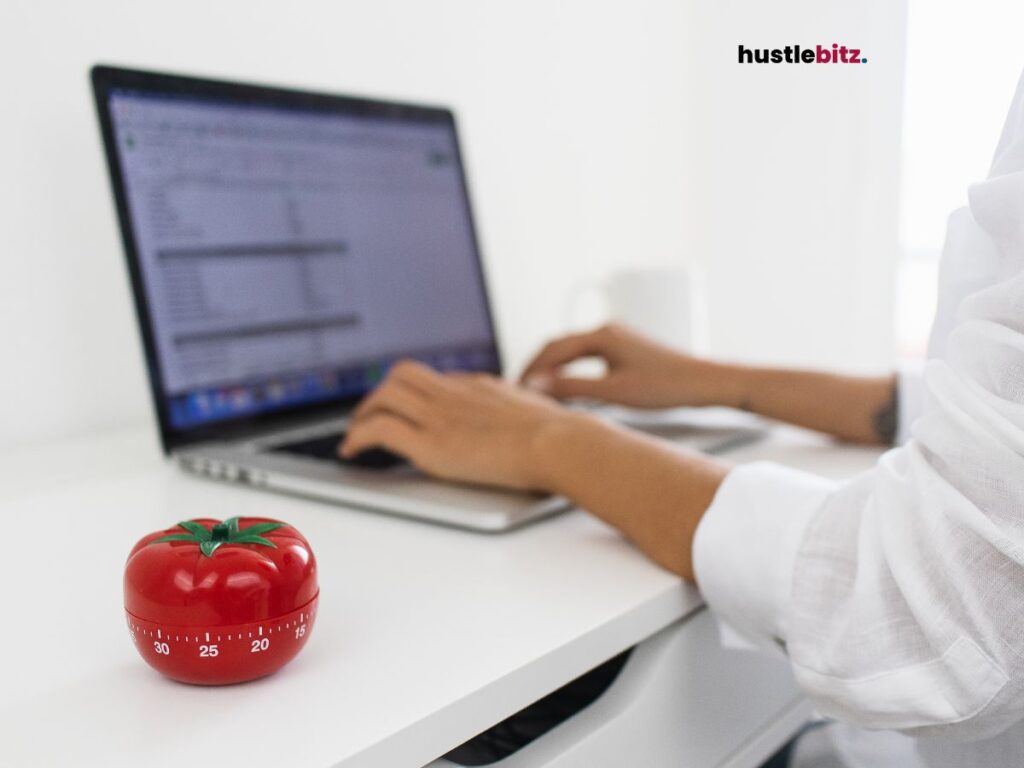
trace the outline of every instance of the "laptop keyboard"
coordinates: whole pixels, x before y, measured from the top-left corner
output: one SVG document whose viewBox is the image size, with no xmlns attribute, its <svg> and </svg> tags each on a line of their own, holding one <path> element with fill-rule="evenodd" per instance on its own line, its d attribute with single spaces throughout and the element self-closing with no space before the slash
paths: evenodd
<svg viewBox="0 0 1024 768">
<path fill-rule="evenodd" d="M 324 460 L 334 461 L 346 465 L 374 469 L 388 469 L 407 463 L 403 457 L 383 449 L 368 449 L 349 459 L 342 458 L 337 452 L 337 447 L 344 438 L 346 433 L 340 432 L 320 436 L 315 438 L 281 445 L 270 448 L 270 452 L 279 453 L 286 453 Z"/>
</svg>

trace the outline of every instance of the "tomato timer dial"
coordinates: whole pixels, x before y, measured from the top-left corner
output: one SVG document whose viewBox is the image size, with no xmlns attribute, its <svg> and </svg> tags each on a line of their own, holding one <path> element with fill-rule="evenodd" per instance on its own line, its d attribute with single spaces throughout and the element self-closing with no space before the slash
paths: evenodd
<svg viewBox="0 0 1024 768">
<path fill-rule="evenodd" d="M 143 537 L 130 552 L 124 574 L 124 600 L 129 631 L 138 652 L 149 665 L 170 678 L 189 683 L 215 685 L 237 683 L 269 675 L 289 661 L 303 648 L 315 621 L 318 593 L 316 562 L 308 542 L 297 530 L 282 522 L 268 519 L 235 517 L 227 520 L 198 519 L 180 522 L 178 526 Z"/>
</svg>

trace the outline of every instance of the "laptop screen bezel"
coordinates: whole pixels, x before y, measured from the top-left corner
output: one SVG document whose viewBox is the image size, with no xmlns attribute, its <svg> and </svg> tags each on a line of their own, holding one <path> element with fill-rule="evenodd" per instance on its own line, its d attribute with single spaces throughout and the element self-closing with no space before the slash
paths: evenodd
<svg viewBox="0 0 1024 768">
<path fill-rule="evenodd" d="M 495 363 L 490 373 L 502 375 L 501 354 L 472 207 L 468 179 L 462 155 L 454 113 L 450 108 L 379 100 L 278 87 L 97 65 L 90 72 L 93 91 L 128 271 L 136 317 L 141 334 L 151 396 L 157 418 L 162 447 L 165 453 L 202 442 L 242 439 L 301 421 L 332 418 L 346 414 L 364 394 L 292 406 L 213 422 L 183 429 L 177 428 L 170 422 L 163 373 L 157 352 L 152 316 L 143 281 L 140 261 L 117 146 L 110 104 L 111 92 L 123 90 L 241 104 L 246 104 L 389 119 L 434 122 L 450 126 L 453 135 L 466 215 Z"/>
</svg>

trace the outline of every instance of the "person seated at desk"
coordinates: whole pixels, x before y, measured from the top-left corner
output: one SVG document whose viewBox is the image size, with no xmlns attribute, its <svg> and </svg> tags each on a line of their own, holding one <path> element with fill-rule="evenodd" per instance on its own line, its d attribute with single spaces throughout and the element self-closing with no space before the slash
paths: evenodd
<svg viewBox="0 0 1024 768">
<path fill-rule="evenodd" d="M 614 326 L 555 340 L 526 367 L 521 388 L 483 375 L 440 374 L 412 362 L 399 364 L 358 409 L 341 451 L 348 456 L 378 446 L 404 455 L 425 472 L 452 480 L 558 493 L 615 526 L 660 565 L 699 585 L 712 611 L 751 641 L 786 650 L 797 680 L 821 713 L 842 723 L 872 757 L 846 765 L 988 768 L 1020 765 L 1024 756 L 1024 114 L 1024 85 L 1021 81 L 988 178 L 970 189 L 969 206 L 951 214 L 940 273 L 940 301 L 922 385 L 905 376 L 867 378 L 728 365 L 687 356 Z M 841 485 L 765 462 L 735 467 L 563 408 L 556 399 L 577 397 L 632 406 L 730 405 L 858 442 L 903 443 L 881 457 L 873 470 Z M 582 357 L 603 358 L 607 375 L 591 380 L 563 376 L 563 366 Z"/>
</svg>

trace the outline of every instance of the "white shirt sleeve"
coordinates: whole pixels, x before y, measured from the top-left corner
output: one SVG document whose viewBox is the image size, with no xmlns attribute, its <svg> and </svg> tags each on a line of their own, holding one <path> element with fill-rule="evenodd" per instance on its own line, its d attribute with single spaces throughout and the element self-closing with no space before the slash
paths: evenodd
<svg viewBox="0 0 1024 768">
<path fill-rule="evenodd" d="M 744 642 L 763 647 L 780 643 L 789 634 L 786 624 L 796 553 L 807 525 L 833 491 L 834 484 L 815 476 L 767 462 L 757 462 L 733 468 L 721 485 L 711 506 L 702 519 L 695 536 L 694 567 L 704 599 L 727 624 L 728 630 L 739 635 L 739 646 Z"/>
<path fill-rule="evenodd" d="M 971 188 L 970 207 L 951 216 L 940 286 L 940 305 L 949 311 L 938 318 L 933 343 L 937 356 L 926 364 L 920 414 L 910 428 L 911 440 L 883 455 L 875 468 L 842 486 L 829 487 L 806 475 L 770 465 L 741 466 L 730 473 L 698 528 L 693 548 L 697 580 L 710 607 L 746 636 L 784 644 L 799 683 L 823 714 L 864 727 L 919 733 L 943 732 L 969 740 L 998 733 L 1024 717 L 1024 88 L 1019 88 L 989 179 Z"/>
<path fill-rule="evenodd" d="M 907 442 L 911 436 L 911 427 L 922 414 L 924 409 L 925 390 L 924 379 L 924 361 L 901 364 L 897 371 L 897 428 L 894 444 L 901 445 Z"/>
</svg>

